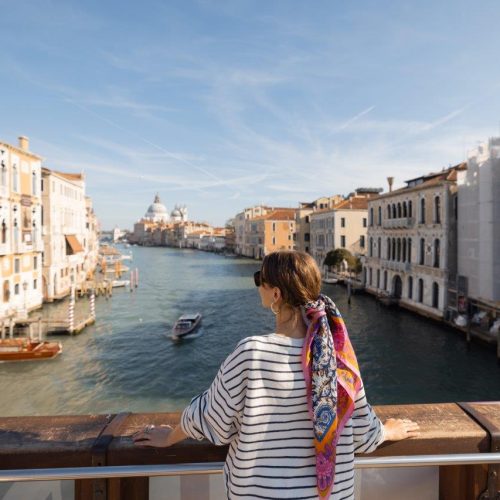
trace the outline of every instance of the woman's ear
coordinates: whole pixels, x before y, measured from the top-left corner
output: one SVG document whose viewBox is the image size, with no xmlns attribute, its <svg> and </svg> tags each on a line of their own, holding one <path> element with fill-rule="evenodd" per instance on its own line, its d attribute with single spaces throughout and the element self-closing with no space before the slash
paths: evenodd
<svg viewBox="0 0 500 500">
<path fill-rule="evenodd" d="M 278 287 L 274 287 L 273 290 L 273 297 L 275 301 L 280 300 L 281 298 L 281 291 Z"/>
</svg>

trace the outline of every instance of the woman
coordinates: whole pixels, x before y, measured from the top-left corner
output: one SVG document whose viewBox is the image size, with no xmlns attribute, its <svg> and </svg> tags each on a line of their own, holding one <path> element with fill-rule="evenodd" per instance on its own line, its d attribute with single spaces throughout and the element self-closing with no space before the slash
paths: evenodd
<svg viewBox="0 0 500 500">
<path fill-rule="evenodd" d="M 180 424 L 173 430 L 169 427 L 149 428 L 135 436 L 135 443 L 144 446 L 169 446 L 188 437 L 208 440 L 217 445 L 230 444 L 224 470 L 227 498 L 303 499 L 324 498 L 345 499 L 354 498 L 354 452 L 371 452 L 384 440 L 398 440 L 418 435 L 418 425 L 408 420 L 390 419 L 383 426 L 367 402 L 355 355 L 338 309 L 329 298 L 320 294 L 321 276 L 314 259 L 309 254 L 292 251 L 278 251 L 265 256 L 261 269 L 253 275 L 260 294 L 263 307 L 271 309 L 277 321 L 274 334 L 244 338 L 222 364 L 216 377 L 209 389 L 193 399 L 182 415 Z"/>
</svg>

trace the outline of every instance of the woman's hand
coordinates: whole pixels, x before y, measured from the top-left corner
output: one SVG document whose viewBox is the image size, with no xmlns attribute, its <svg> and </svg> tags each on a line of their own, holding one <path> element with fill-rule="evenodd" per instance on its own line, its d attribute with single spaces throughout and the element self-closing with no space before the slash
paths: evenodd
<svg viewBox="0 0 500 500">
<path fill-rule="evenodd" d="M 415 422 L 408 419 L 399 419 L 389 418 L 384 424 L 384 432 L 386 441 L 397 441 L 413 437 L 416 437 L 420 435 L 419 429 L 419 425 Z"/>
<path fill-rule="evenodd" d="M 168 447 L 172 445 L 170 437 L 173 430 L 171 426 L 167 425 L 163 425 L 159 427 L 155 427 L 154 425 L 148 425 L 145 429 L 134 434 L 133 439 L 135 445 L 145 447 Z"/>
</svg>

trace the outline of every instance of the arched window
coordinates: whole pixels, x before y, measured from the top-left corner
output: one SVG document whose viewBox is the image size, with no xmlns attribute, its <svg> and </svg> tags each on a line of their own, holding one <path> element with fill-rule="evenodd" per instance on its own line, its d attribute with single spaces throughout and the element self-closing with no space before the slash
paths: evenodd
<svg viewBox="0 0 500 500">
<path fill-rule="evenodd" d="M 369 244 L 369 256 L 372 257 L 373 257 L 373 239 L 374 238 L 370 237 Z"/>
<path fill-rule="evenodd" d="M 398 262 L 401 261 L 401 240 L 399 237 L 397 240 L 397 260 Z"/>
<path fill-rule="evenodd" d="M 395 260 L 396 258 L 396 239 L 394 238 L 392 238 L 392 253 L 391 260 Z"/>
<path fill-rule="evenodd" d="M 421 198 L 420 203 L 420 223 L 423 224 L 424 224 L 426 220 L 425 213 L 425 198 Z"/>
<path fill-rule="evenodd" d="M 380 205 L 378 208 L 378 225 L 380 226 L 382 223 L 382 209 Z"/>
<path fill-rule="evenodd" d="M 437 224 L 441 223 L 441 213 L 440 196 L 436 196 L 434 199 L 434 222 Z"/>
<path fill-rule="evenodd" d="M 392 218 L 396 218 L 397 217 L 396 206 L 395 204 L 392 204 Z"/>
<path fill-rule="evenodd" d="M 1 228 L 1 243 L 3 244 L 7 243 L 7 226 L 5 220 L 3 220 Z"/>
<path fill-rule="evenodd" d="M 386 251 L 386 256 L 387 260 L 390 260 L 391 258 L 391 239 L 389 238 L 387 238 L 386 241 L 387 246 Z"/>
<path fill-rule="evenodd" d="M 410 276 L 408 279 L 408 298 L 411 299 L 413 298 L 413 277 Z"/>
<path fill-rule="evenodd" d="M 432 293 L 432 307 L 439 309 L 439 285 L 435 282 L 433 282 Z"/>
<path fill-rule="evenodd" d="M 7 169 L 4 161 L 2 159 L 1 164 L 1 185 L 5 187 L 7 186 Z"/>
<path fill-rule="evenodd" d="M 408 217 L 412 217 L 412 202 L 411 199 L 408 203 Z"/>
<path fill-rule="evenodd" d="M 397 217 L 400 218 L 402 217 L 402 210 L 401 203 L 398 203 L 397 206 Z"/>
<path fill-rule="evenodd" d="M 380 269 L 377 269 L 376 278 L 376 287 L 379 288 L 380 288 Z"/>
<path fill-rule="evenodd" d="M 404 201 L 402 206 L 403 208 L 403 217 L 408 217 L 407 209 L 407 205 L 406 201 Z"/>
<path fill-rule="evenodd" d="M 418 302 L 423 303 L 424 291 L 424 286 L 423 279 L 419 279 L 418 282 Z"/>
<path fill-rule="evenodd" d="M 33 172 L 32 175 L 32 193 L 33 195 L 37 195 L 37 177 L 35 172 Z"/>
<path fill-rule="evenodd" d="M 380 236 L 377 241 L 377 254 L 378 258 L 381 258 L 381 249 L 382 245 L 381 238 Z"/>
<path fill-rule="evenodd" d="M 420 244 L 419 263 L 420 265 L 424 265 L 425 261 L 425 240 L 426 239 L 422 238 L 420 240 Z"/>
<path fill-rule="evenodd" d="M 407 251 L 408 257 L 408 262 L 410 262 L 411 264 L 412 258 L 411 252 L 412 248 L 412 241 L 410 237 L 408 240 L 408 253 Z"/>
<path fill-rule="evenodd" d="M 405 262 L 406 262 L 407 252 L 407 243 L 406 238 L 403 238 L 402 241 L 402 261 Z"/>
<path fill-rule="evenodd" d="M 374 225 L 374 210 L 372 206 L 370 209 L 370 218 L 369 225 L 372 226 Z"/>
<path fill-rule="evenodd" d="M 389 205 L 387 205 L 387 218 L 390 219 L 391 219 L 391 206 Z"/>
<path fill-rule="evenodd" d="M 384 272 L 384 280 L 383 289 L 386 290 L 387 290 L 388 282 L 388 274 L 386 269 Z"/>
<path fill-rule="evenodd" d="M 439 239 L 435 239 L 434 242 L 434 267 L 439 268 L 440 266 L 440 241 Z"/>
<path fill-rule="evenodd" d="M 372 283 L 372 277 L 373 279 L 372 273 L 373 275 L 372 270 L 372 268 L 369 268 L 369 283 L 371 287 Z"/>
</svg>

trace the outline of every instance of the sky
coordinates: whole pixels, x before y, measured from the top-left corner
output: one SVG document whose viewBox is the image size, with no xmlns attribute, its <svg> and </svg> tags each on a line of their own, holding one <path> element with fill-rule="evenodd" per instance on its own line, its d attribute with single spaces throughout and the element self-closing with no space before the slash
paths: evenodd
<svg viewBox="0 0 500 500">
<path fill-rule="evenodd" d="M 169 211 L 177 204 L 186 204 L 191 219 L 222 225 L 242 209 L 259 203 L 290 208 L 325 195 L 347 194 L 359 187 L 387 187 L 386 176 L 395 176 L 395 189 L 408 179 L 465 161 L 468 152 L 489 137 L 500 135 L 500 30 L 500 3 L 496 0 L 374 1 L 218 0 L 144 1 L 0 0 L 0 140 L 16 145 L 19 134 L 30 137 L 30 150 L 44 158 L 44 166 L 60 171 L 85 173 L 87 194 L 91 197 L 104 230 L 117 226 L 130 229 L 146 211 L 157 192 Z"/>
</svg>

